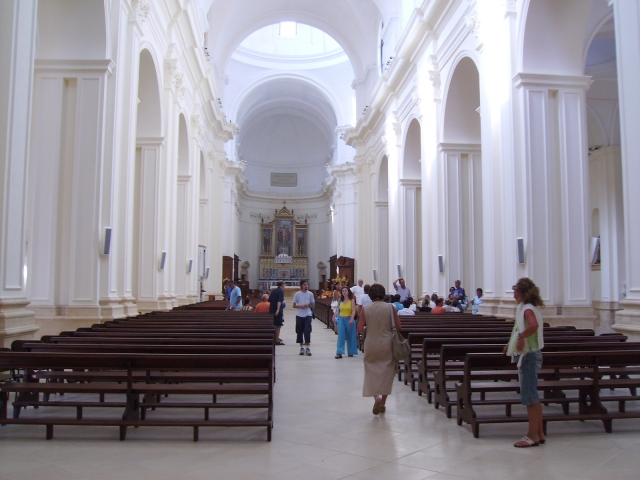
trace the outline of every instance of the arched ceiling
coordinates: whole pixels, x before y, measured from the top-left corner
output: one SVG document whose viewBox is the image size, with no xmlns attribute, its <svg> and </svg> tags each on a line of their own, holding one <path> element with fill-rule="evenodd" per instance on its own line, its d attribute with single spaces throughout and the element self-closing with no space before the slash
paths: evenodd
<svg viewBox="0 0 640 480">
<path fill-rule="evenodd" d="M 376 64 L 378 36 L 381 20 L 392 13 L 400 0 L 241 0 L 198 0 L 200 7 L 208 12 L 209 28 L 209 44 L 213 47 L 211 52 L 218 71 L 223 73 L 226 69 L 227 62 L 240 43 L 253 32 L 265 26 L 283 21 L 293 21 L 315 27 L 325 32 L 335 39 L 349 56 L 356 78 L 361 78 L 367 66 Z"/>
</svg>

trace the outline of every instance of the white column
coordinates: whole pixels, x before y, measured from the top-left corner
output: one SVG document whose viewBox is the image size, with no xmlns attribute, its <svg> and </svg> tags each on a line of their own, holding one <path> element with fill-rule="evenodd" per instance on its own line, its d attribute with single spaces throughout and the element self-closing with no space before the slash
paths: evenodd
<svg viewBox="0 0 640 480">
<path fill-rule="evenodd" d="M 110 256 L 117 265 L 118 292 L 122 302 L 125 315 L 136 315 L 138 307 L 136 298 L 138 271 L 138 259 L 135 253 L 138 248 L 138 232 L 139 226 L 136 221 L 138 204 L 137 194 L 138 186 L 137 170 L 138 160 L 137 134 L 138 96 L 140 49 L 142 34 L 139 21 L 139 16 L 132 12 L 125 2 L 121 2 L 121 24 L 118 32 L 126 31 L 126 42 L 119 50 L 119 61 L 116 75 L 123 77 L 121 94 L 115 98 L 121 99 L 121 108 L 117 123 L 115 138 L 118 147 L 115 151 L 119 154 L 120 167 L 118 172 L 117 213 L 112 240 L 114 242 Z"/>
<path fill-rule="evenodd" d="M 336 178 L 334 200 L 335 204 L 334 229 L 337 243 L 335 252 L 338 257 L 342 256 L 355 258 L 356 248 L 356 228 L 357 224 L 356 219 L 358 195 L 358 180 L 355 162 L 343 163 L 345 164 L 330 165 L 328 168 L 328 173 Z"/>
<path fill-rule="evenodd" d="M 161 266 L 162 257 L 161 238 L 159 233 L 160 223 L 160 209 L 162 192 L 160 183 L 162 151 L 164 147 L 164 138 L 138 138 L 137 169 L 139 184 L 137 203 L 137 221 L 138 227 L 137 250 L 138 262 L 134 281 L 136 286 L 134 293 L 137 300 L 138 310 L 142 312 L 166 309 L 167 306 L 160 301 L 161 292 L 159 278 L 162 273 Z M 169 265 L 165 260 L 165 269 Z"/>
<path fill-rule="evenodd" d="M 526 263 L 518 269 L 518 275 L 528 275 L 540 286 L 543 297 L 549 308 L 547 314 L 556 313 L 562 317 L 592 321 L 591 293 L 589 263 L 590 221 L 585 92 L 590 84 L 590 78 L 528 74 L 519 74 L 514 81 L 519 91 L 519 98 L 522 115 L 522 157 L 515 170 L 517 227 L 517 236 L 524 238 Z"/>
<path fill-rule="evenodd" d="M 176 298 L 179 305 L 187 304 L 187 295 L 189 293 L 189 280 L 192 274 L 188 272 L 188 258 L 192 251 L 189 242 L 192 219 L 191 206 L 192 206 L 191 189 L 191 175 L 179 175 L 177 183 L 176 202 L 176 223 L 175 227 L 176 243 L 175 253 L 176 257 L 176 266 L 175 270 L 176 282 Z"/>
<path fill-rule="evenodd" d="M 445 252 L 446 268 L 444 274 L 446 285 L 452 285 L 455 280 L 460 280 L 468 292 L 472 292 L 483 283 L 483 228 L 481 159 L 480 145 L 470 144 L 440 144 L 444 177 L 445 221 Z"/>
<path fill-rule="evenodd" d="M 640 118 L 637 114 L 640 110 L 640 91 L 638 87 L 638 78 L 640 78 L 640 6 L 638 2 L 622 0 L 608 0 L 614 9 L 620 114 L 624 218 L 625 231 L 626 297 L 621 303 L 623 310 L 616 313 L 614 328 L 618 331 L 632 335 L 634 339 L 640 340 L 640 251 L 637 247 L 640 236 L 640 216 L 637 209 L 640 204 L 640 142 Z"/>
<path fill-rule="evenodd" d="M 3 0 L 0 4 L 0 63 L 3 67 L 3 73 L 0 77 L 0 218 L 0 339 L 0 347 L 9 347 L 13 340 L 32 338 L 38 328 L 35 324 L 33 312 L 26 308 L 29 303 L 27 299 L 25 271 L 27 240 L 25 233 L 27 164 L 28 166 L 34 56 L 37 8 L 37 0 Z"/>
<path fill-rule="evenodd" d="M 624 299 L 622 295 L 625 275 L 624 248 L 624 234 L 622 190 L 621 155 L 620 147 L 612 146 L 598 149 L 590 153 L 589 157 L 590 181 L 590 204 L 592 211 L 592 237 L 600 236 L 600 264 L 591 266 L 592 285 L 594 294 L 593 303 L 600 319 L 600 326 L 607 329 L 614 323 L 615 311 L 620 309 L 620 300 Z M 596 216 L 593 211 L 598 211 Z"/>
<path fill-rule="evenodd" d="M 421 207 L 421 180 L 401 179 L 399 182 L 399 230 L 403 234 L 398 236 L 401 262 L 403 269 L 402 273 L 407 285 L 411 290 L 416 299 L 422 290 L 419 277 L 420 247 L 420 233 L 421 223 L 419 219 Z"/>
<path fill-rule="evenodd" d="M 437 290 L 441 295 L 445 277 L 439 272 L 438 255 L 444 254 L 444 250 L 440 245 L 440 236 L 442 232 L 440 218 L 440 193 L 442 183 L 440 177 L 440 152 L 438 146 L 438 132 L 436 128 L 422 128 L 421 129 L 421 140 L 423 155 L 421 163 L 422 191 L 422 278 L 422 295 L 429 295 Z M 421 125 L 437 125 L 441 116 L 442 102 L 441 80 L 436 59 L 433 55 L 431 65 L 423 65 L 420 74 L 424 80 L 420 85 L 422 89 L 420 108 L 422 115 Z"/>
<path fill-rule="evenodd" d="M 89 325 L 101 319 L 100 288 L 102 256 L 101 248 L 104 235 L 100 220 L 103 187 L 111 181 L 104 180 L 105 170 L 104 146 L 105 142 L 105 113 L 108 79 L 115 65 L 109 60 L 35 60 L 33 121 L 32 128 L 40 134 L 32 136 L 29 199 L 31 217 L 29 227 L 33 240 L 28 264 L 34 280 L 29 287 L 33 306 L 44 334 L 58 333 L 61 329 Z"/>
<path fill-rule="evenodd" d="M 380 278 L 380 282 L 384 285 L 387 290 L 392 289 L 392 281 L 398 278 L 397 265 L 401 264 L 404 269 L 401 245 L 405 238 L 401 235 L 399 218 L 400 214 L 400 153 L 402 145 L 401 125 L 391 119 L 386 126 L 385 134 L 383 142 L 386 146 L 387 157 L 388 161 L 388 229 L 389 237 L 388 241 L 389 249 L 388 278 Z"/>
<path fill-rule="evenodd" d="M 237 240 L 236 236 L 238 219 L 236 213 L 237 190 L 236 189 L 236 177 L 244 171 L 245 164 L 241 162 L 233 162 L 225 159 L 222 162 L 224 178 L 223 183 L 224 186 L 223 195 L 222 223 L 218 226 L 218 232 L 222 239 L 222 256 L 228 256 L 233 257 L 236 252 L 237 244 Z"/>
</svg>

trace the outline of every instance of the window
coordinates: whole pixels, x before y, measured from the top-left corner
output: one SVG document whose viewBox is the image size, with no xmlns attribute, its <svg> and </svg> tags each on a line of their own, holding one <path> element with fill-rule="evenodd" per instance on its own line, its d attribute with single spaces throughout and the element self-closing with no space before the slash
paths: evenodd
<svg viewBox="0 0 640 480">
<path fill-rule="evenodd" d="M 297 23 L 295 22 L 280 22 L 280 36 L 285 37 L 296 37 L 297 35 Z"/>
</svg>

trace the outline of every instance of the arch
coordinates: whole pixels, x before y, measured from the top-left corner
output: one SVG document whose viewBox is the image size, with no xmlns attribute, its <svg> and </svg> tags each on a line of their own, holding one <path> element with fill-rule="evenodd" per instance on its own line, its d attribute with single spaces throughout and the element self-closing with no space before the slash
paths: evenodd
<svg viewBox="0 0 640 480">
<path fill-rule="evenodd" d="M 105 4 L 104 0 L 48 0 L 38 2 L 38 34 L 37 59 L 64 60 L 107 59 L 107 32 Z"/>
<path fill-rule="evenodd" d="M 185 116 L 181 113 L 179 116 L 178 148 L 178 175 L 190 175 L 189 139 Z"/>
<path fill-rule="evenodd" d="M 225 71 L 227 64 L 233 53 L 243 40 L 252 33 L 262 28 L 284 20 L 293 21 L 319 29 L 331 36 L 342 48 L 346 53 L 356 78 L 360 77 L 364 74 L 367 63 L 361 57 L 356 47 L 330 22 L 316 16 L 299 11 L 294 13 L 288 9 L 283 9 L 257 18 L 234 31 L 231 35 L 219 35 L 225 38 L 225 42 L 218 42 L 215 54 L 216 59 L 221 71 Z"/>
<path fill-rule="evenodd" d="M 448 143 L 460 143 L 477 144 L 481 143 L 480 132 L 480 116 L 478 112 L 480 105 L 480 82 L 478 69 L 473 59 L 468 56 L 463 56 L 457 63 L 450 78 L 444 99 L 444 116 L 442 141 Z"/>
<path fill-rule="evenodd" d="M 469 288 L 483 284 L 484 271 L 483 262 L 482 163 L 481 150 L 481 124 L 479 112 L 480 102 L 480 80 L 477 65 L 473 58 L 466 54 L 461 54 L 452 71 L 444 100 L 444 115 L 440 149 L 442 164 L 445 206 L 445 256 L 447 264 L 446 275 L 449 285 L 455 279 L 460 279 Z"/>
<path fill-rule="evenodd" d="M 519 72 L 560 75 L 581 75 L 583 70 L 584 48 L 584 36 L 590 9 L 585 7 L 585 0 L 564 0 L 560 2 L 553 0 L 524 0 L 521 30 L 519 43 L 520 53 L 517 57 L 520 59 Z"/>
<path fill-rule="evenodd" d="M 259 77 L 252 83 L 248 85 L 235 97 L 236 101 L 229 107 L 229 114 L 231 118 L 235 118 L 237 122 L 241 122 L 242 109 L 245 103 L 252 93 L 263 87 L 268 86 L 275 82 L 283 80 L 292 80 L 307 85 L 317 91 L 323 97 L 333 110 L 337 124 L 340 118 L 341 123 L 347 123 L 347 121 L 340 102 L 335 97 L 331 92 L 329 88 L 317 80 L 308 76 L 288 72 L 286 73 L 268 73 Z"/>
<path fill-rule="evenodd" d="M 137 121 L 137 137 L 160 137 L 162 134 L 162 109 L 160 91 L 159 77 L 156 63 L 150 50 L 145 48 L 140 51 L 138 90 L 138 100 L 139 98 Z"/>
<path fill-rule="evenodd" d="M 419 122 L 415 117 L 410 121 L 404 143 L 405 144 L 402 166 L 402 174 L 401 178 L 406 179 L 421 179 L 421 168 L 420 163 L 422 158 L 421 141 L 421 126 Z"/>
</svg>

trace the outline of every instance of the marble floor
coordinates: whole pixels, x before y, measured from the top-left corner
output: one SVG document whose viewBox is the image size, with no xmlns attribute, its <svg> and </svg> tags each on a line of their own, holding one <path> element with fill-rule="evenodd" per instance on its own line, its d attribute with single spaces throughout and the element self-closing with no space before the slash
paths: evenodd
<svg viewBox="0 0 640 480">
<path fill-rule="evenodd" d="M 193 442 L 188 428 L 152 428 L 129 429 L 126 442 L 119 442 L 117 427 L 56 427 L 54 439 L 46 442 L 44 426 L 0 426 L 0 476 L 2 480 L 148 479 L 159 480 L 252 479 L 305 480 L 372 479 L 432 480 L 493 479 L 640 479 L 640 421 L 614 421 L 614 432 L 607 435 L 599 422 L 550 423 L 546 446 L 517 450 L 511 446 L 524 432 L 524 424 L 482 426 L 480 439 L 474 439 L 468 426 L 461 427 L 398 381 L 387 403 L 387 412 L 377 417 L 371 414 L 372 400 L 361 396 L 363 375 L 362 356 L 334 360 L 336 336 L 316 320 L 312 337 L 312 357 L 300 356 L 295 340 L 293 312 L 287 308 L 282 335 L 286 345 L 278 347 L 273 442 L 266 442 L 265 429 L 200 429 L 200 442 Z"/>
</svg>

